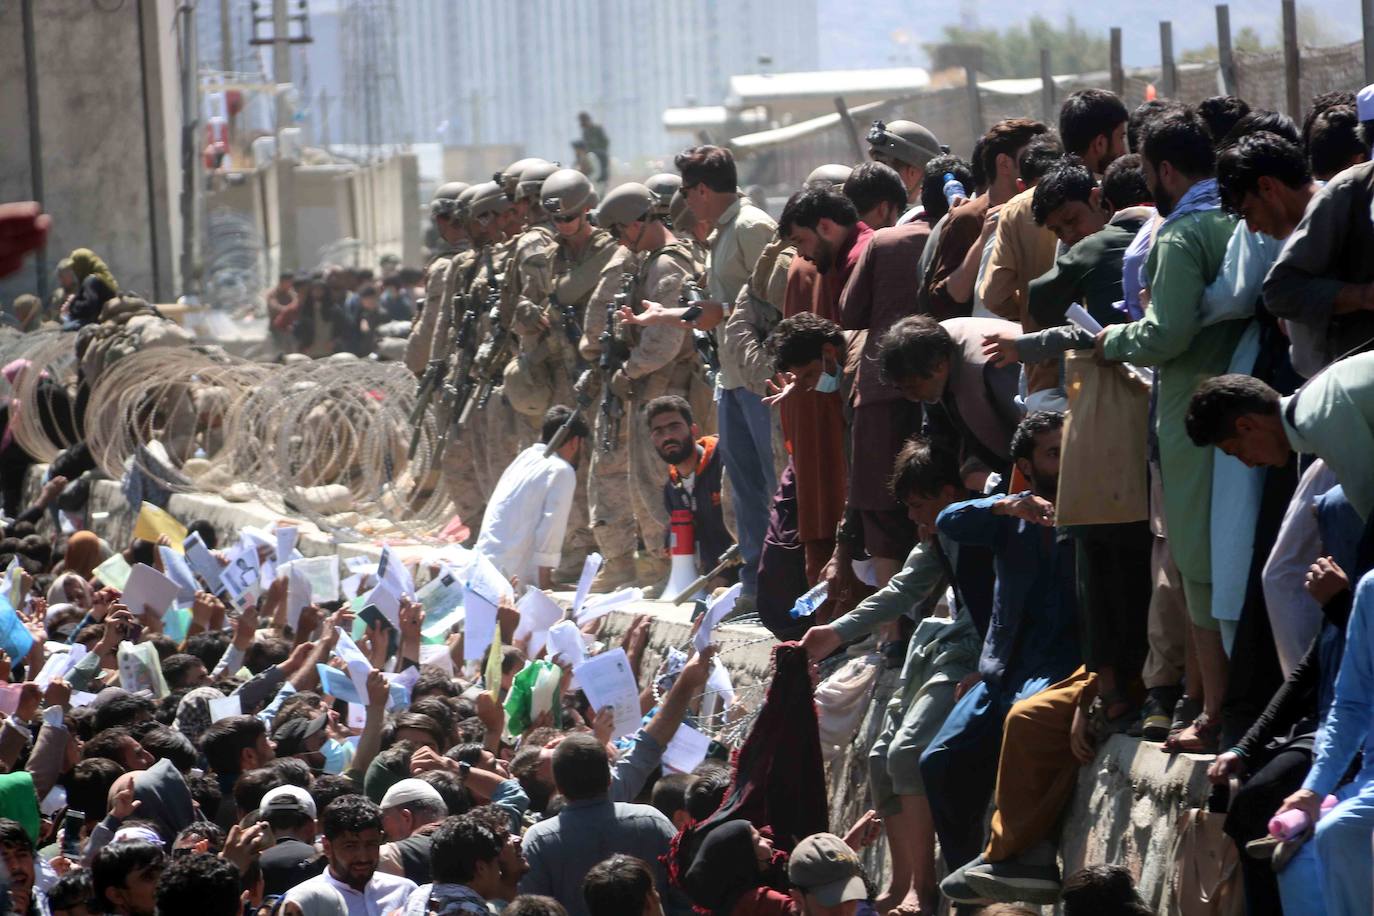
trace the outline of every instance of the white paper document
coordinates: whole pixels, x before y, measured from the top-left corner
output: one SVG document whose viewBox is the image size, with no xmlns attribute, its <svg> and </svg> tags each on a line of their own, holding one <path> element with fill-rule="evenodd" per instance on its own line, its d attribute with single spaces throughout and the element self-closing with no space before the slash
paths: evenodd
<svg viewBox="0 0 1374 916">
<path fill-rule="evenodd" d="M 732 611 L 742 590 L 742 583 L 736 583 L 724 592 L 708 606 L 694 638 L 694 646 L 698 652 L 703 652 L 710 645 L 712 632 L 722 619 Z"/>
<path fill-rule="evenodd" d="M 594 578 L 600 570 L 604 562 L 602 555 L 596 552 L 592 552 L 587 556 L 578 582 L 572 607 L 576 615 L 588 595 Z"/>
<path fill-rule="evenodd" d="M 638 688 L 627 656 L 623 648 L 618 647 L 584 661 L 573 670 L 592 709 L 599 711 L 610 706 L 614 712 L 613 738 L 621 738 L 635 733 L 642 720 Z"/>
<path fill-rule="evenodd" d="M 137 617 L 146 612 L 161 618 L 177 597 L 181 589 L 178 583 L 146 564 L 139 563 L 132 567 L 128 580 L 123 590 L 123 601 Z"/>
<path fill-rule="evenodd" d="M 208 706 L 212 722 L 217 722 L 222 719 L 242 714 L 241 698 L 235 694 L 225 697 L 209 700 Z"/>
<path fill-rule="evenodd" d="M 681 724 L 661 756 L 663 767 L 682 773 L 690 773 L 705 760 L 711 744 L 711 737 L 688 725 Z"/>
<path fill-rule="evenodd" d="M 579 626 L 584 625 L 616 610 L 643 600 L 643 589 L 635 587 L 628 587 L 609 594 L 592 596 L 584 601 L 575 618 Z"/>
<path fill-rule="evenodd" d="M 585 651 L 580 632 L 572 621 L 562 620 L 549 629 L 547 637 L 551 660 L 561 658 L 563 662 L 576 668 L 585 659 Z"/>
<path fill-rule="evenodd" d="M 483 659 L 494 638 L 497 624 L 497 605 L 469 587 L 465 589 L 464 604 L 465 611 L 463 649 L 465 661 L 479 661 Z"/>
</svg>

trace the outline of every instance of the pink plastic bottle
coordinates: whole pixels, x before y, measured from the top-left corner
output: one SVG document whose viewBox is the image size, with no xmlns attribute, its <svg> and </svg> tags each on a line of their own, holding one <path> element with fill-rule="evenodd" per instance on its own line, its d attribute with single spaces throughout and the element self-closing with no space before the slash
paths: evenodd
<svg viewBox="0 0 1374 916">
<path fill-rule="evenodd" d="M 1268 827 L 1269 834 L 1278 839 L 1286 841 L 1291 840 L 1305 832 L 1310 824 L 1308 817 L 1303 811 L 1294 809 L 1275 816 L 1270 821 Z M 1328 794 L 1321 804 L 1320 815 L 1325 816 L 1338 802 L 1335 796 Z"/>
</svg>

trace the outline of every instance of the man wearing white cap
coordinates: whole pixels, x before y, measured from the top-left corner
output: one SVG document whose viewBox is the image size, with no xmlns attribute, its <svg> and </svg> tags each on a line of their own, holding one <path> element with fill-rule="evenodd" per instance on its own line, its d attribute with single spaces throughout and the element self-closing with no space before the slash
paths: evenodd
<svg viewBox="0 0 1374 916">
<path fill-rule="evenodd" d="M 859 901 L 868 899 L 868 892 L 856 854 L 840 837 L 829 833 L 820 833 L 808 837 L 796 846 L 788 861 L 788 876 L 791 883 L 790 895 L 803 916 L 855 916 Z"/>
<path fill-rule="evenodd" d="M 378 871 L 408 878 L 419 885 L 431 882 L 431 831 L 449 814 L 441 794 L 429 783 L 417 778 L 406 778 L 395 783 L 387 791 L 381 801 L 383 830 L 388 841 L 381 847 Z"/>
<path fill-rule="evenodd" d="M 264 882 L 264 893 L 270 895 L 281 894 L 305 880 L 321 873 L 326 863 L 315 847 L 317 809 L 314 800 L 305 789 L 287 784 L 271 790 L 264 795 L 258 808 L 258 819 L 268 823 L 277 839 L 276 845 L 264 851 L 259 858 Z"/>
</svg>

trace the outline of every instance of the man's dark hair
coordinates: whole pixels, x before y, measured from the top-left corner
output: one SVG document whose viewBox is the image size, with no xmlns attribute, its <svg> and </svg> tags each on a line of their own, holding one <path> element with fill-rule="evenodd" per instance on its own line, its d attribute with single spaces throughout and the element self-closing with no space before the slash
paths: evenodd
<svg viewBox="0 0 1374 916">
<path fill-rule="evenodd" d="M 544 417 L 541 429 L 541 442 L 545 444 L 551 442 L 558 431 L 573 414 L 573 410 L 565 405 L 557 404 L 549 408 Z M 583 417 L 579 416 L 573 419 L 569 429 L 569 438 L 577 437 L 585 439 L 590 437 L 590 431 Z"/>
<path fill-rule="evenodd" d="M 203 664 L 199 659 L 192 655 L 185 653 L 176 653 L 161 662 L 162 671 L 168 686 L 172 689 L 176 689 L 188 686 L 187 681 L 195 667 Z"/>
<path fill-rule="evenodd" d="M 1013 462 L 1019 459 L 1031 460 L 1036 438 L 1043 434 L 1061 429 L 1066 415 L 1058 411 L 1032 411 L 1023 417 L 1013 434 L 1010 445 L 1010 451 Z"/>
<path fill-rule="evenodd" d="M 1033 138 L 1020 153 L 1017 160 L 1019 178 L 1027 187 L 1032 186 L 1048 172 L 1064 161 L 1065 153 L 1063 146 L 1058 137 L 1051 131 Z"/>
<path fill-rule="evenodd" d="M 98 733 L 110 728 L 121 726 L 129 726 L 145 715 L 152 716 L 155 711 L 155 706 L 151 700 L 145 697 L 131 694 L 115 695 L 102 702 L 96 710 L 93 721 L 93 730 Z"/>
<path fill-rule="evenodd" d="M 603 795 L 607 792 L 610 779 L 610 767 L 605 747 L 592 735 L 584 733 L 570 735 L 559 743 L 554 751 L 552 763 L 554 781 L 559 792 L 569 801 L 580 801 Z"/>
<path fill-rule="evenodd" d="M 201 735 L 200 747 L 210 769 L 221 776 L 240 772 L 240 752 L 255 747 L 259 738 L 266 736 L 266 725 L 254 716 L 240 715 L 225 718 L 210 725 Z"/>
<path fill-rule="evenodd" d="M 521 747 L 516 751 L 509 764 L 509 771 L 512 777 L 516 779 L 530 800 L 530 810 L 545 814 L 553 794 L 551 787 L 539 777 L 541 746 L 537 744 L 529 744 Z"/>
<path fill-rule="evenodd" d="M 875 161 L 867 161 L 855 167 L 843 185 L 842 192 L 852 203 L 855 210 L 860 214 L 868 212 L 884 202 L 892 203 L 898 215 L 905 210 L 908 202 L 906 187 L 899 174 L 887 164 Z"/>
<path fill-rule="evenodd" d="M 392 724 L 392 734 L 403 728 L 407 728 L 422 731 L 431 736 L 437 749 L 443 749 L 447 743 L 444 729 L 439 723 L 429 716 L 421 713 L 407 711 L 397 715 Z M 575 431 L 572 435 L 578 435 Z"/>
<path fill-rule="evenodd" d="M 92 904 L 93 891 L 90 872 L 85 869 L 77 868 L 69 871 L 54 882 L 46 894 L 49 912 L 60 910 L 69 910 L 79 907 L 85 907 L 90 911 L 95 913 L 102 912 L 105 908 L 104 903 Z"/>
<path fill-rule="evenodd" d="M 1049 128 L 1041 122 L 1027 118 L 1009 118 L 998 122 L 984 134 L 984 146 L 982 152 L 982 160 L 987 182 L 991 183 L 996 177 L 996 163 L 998 155 L 1006 155 L 1012 158 L 1014 164 L 1020 150 L 1028 144 L 1032 138 L 1047 132 Z"/>
<path fill-rule="evenodd" d="M 693 772 L 695 778 L 686 792 L 686 808 L 690 817 L 696 821 L 702 821 L 718 810 L 730 785 L 732 778 L 731 769 L 717 763 L 704 763 Z"/>
<path fill-rule="evenodd" d="M 454 714 L 452 707 L 439 697 L 426 697 L 412 702 L 409 708 L 409 712 L 420 714 L 430 719 L 439 727 L 443 739 L 437 743 L 440 748 L 451 743 L 455 725 Z M 507 646 L 502 651 L 511 650 L 518 651 L 515 646 Z"/>
<path fill-rule="evenodd" d="M 195 913 L 207 916 L 235 916 L 242 912 L 240 902 L 241 875 L 238 869 L 226 859 L 205 852 L 172 858 L 158 880 L 156 894 L 158 913 Z"/>
<path fill-rule="evenodd" d="M 1091 194 L 1097 183 L 1092 172 L 1076 156 L 1063 160 L 1046 174 L 1035 187 L 1032 198 L 1032 215 L 1036 224 L 1042 226 L 1055 211 L 1065 204 L 1075 201 L 1091 205 Z"/>
<path fill-rule="evenodd" d="M 502 911 L 504 916 L 568 916 L 567 911 L 559 901 L 549 896 L 530 894 L 521 894 L 507 904 L 506 908 Z"/>
<path fill-rule="evenodd" d="M 223 799 L 223 793 L 214 777 L 203 774 L 190 774 L 185 777 L 189 791 L 193 800 L 200 806 L 200 810 L 208 814 L 217 812 Z"/>
<path fill-rule="evenodd" d="M 271 790 L 287 784 L 279 772 L 272 768 L 264 766 L 241 773 L 233 786 L 233 793 L 235 804 L 241 814 L 246 814 L 259 808 L 262 798 Z"/>
<path fill-rule="evenodd" d="M 689 402 L 685 398 L 675 395 L 665 395 L 652 399 L 645 407 L 647 424 L 660 414 L 672 412 L 678 413 L 689 427 L 693 424 L 694 420 Z"/>
<path fill-rule="evenodd" d="M 905 442 L 894 461 L 893 472 L 889 484 L 890 489 L 897 501 L 905 503 L 910 496 L 932 496 L 948 485 L 960 490 L 963 485 L 958 454 L 934 440 L 919 436 L 914 436 Z"/>
<path fill-rule="evenodd" d="M 651 805 L 669 818 L 678 811 L 686 809 L 686 794 L 695 777 L 687 773 L 670 773 L 659 778 L 652 789 L 651 798 Z"/>
<path fill-rule="evenodd" d="M 986 171 L 984 154 L 987 144 L 986 135 L 980 135 L 975 141 L 968 162 L 973 181 L 973 187 L 965 186 L 968 191 L 975 193 L 981 193 L 987 188 L 990 178 Z"/>
<path fill-rule="evenodd" d="M 1250 106 L 1243 100 L 1234 96 L 1212 96 L 1196 104 L 1196 111 L 1202 120 L 1214 144 L 1220 144 L 1240 120 L 1250 113 Z"/>
<path fill-rule="evenodd" d="M 11 818 L 0 818 L 0 848 L 26 852 L 32 856 L 35 852 L 35 846 L 33 840 L 21 824 Z"/>
<path fill-rule="evenodd" d="M 417 778 L 429 784 L 438 791 L 449 814 L 463 814 L 473 807 L 473 800 L 471 794 L 463 785 L 460 777 L 446 770 L 433 770 L 420 774 Z"/>
<path fill-rule="evenodd" d="M 382 830 L 382 808 L 363 795 L 342 795 L 330 802 L 321 815 L 321 829 L 324 836 L 332 840 L 345 833 L 361 833 L 370 829 Z"/>
<path fill-rule="evenodd" d="M 702 182 L 709 189 L 716 192 L 728 193 L 737 190 L 738 184 L 736 165 L 730 149 L 709 145 L 687 148 L 675 156 L 674 163 L 681 176 L 684 189 Z"/>
<path fill-rule="evenodd" d="M 815 230 L 823 217 L 843 226 L 853 226 L 858 220 L 858 212 L 853 202 L 844 194 L 826 187 L 813 187 L 794 194 L 786 204 L 778 221 L 778 235 L 784 239 L 796 228 Z"/>
<path fill-rule="evenodd" d="M 956 347 L 948 332 L 929 315 L 912 315 L 898 320 L 880 339 L 878 357 L 882 379 L 894 384 L 911 377 L 925 378 L 931 376 L 941 364 L 953 358 Z"/>
<path fill-rule="evenodd" d="M 286 757 L 275 757 L 264 766 L 278 774 L 284 785 L 292 785 L 308 790 L 312 787 L 314 779 L 313 773 L 307 763 L 298 757 L 290 756 Z"/>
<path fill-rule="evenodd" d="M 1186 109 L 1186 105 L 1176 100 L 1155 98 L 1142 103 L 1131 112 L 1127 127 L 1127 138 L 1130 151 L 1138 154 L 1143 152 L 1144 135 L 1147 126 L 1155 118 L 1168 112 Z"/>
<path fill-rule="evenodd" d="M 108 794 L 115 781 L 127 771 L 119 762 L 101 757 L 80 760 L 65 780 L 70 808 L 85 812 L 87 819 L 99 820 L 103 818 L 108 809 Z"/>
<path fill-rule="evenodd" d="M 421 665 L 419 677 L 412 689 L 412 696 L 418 696 L 433 695 L 451 697 L 456 696 L 459 691 L 452 678 L 442 669 L 432 665 Z"/>
<path fill-rule="evenodd" d="M 1205 379 L 1192 394 L 1185 420 L 1185 427 L 1191 440 L 1199 447 L 1213 446 L 1235 435 L 1237 418 L 1252 414 L 1277 416 L 1279 412 L 1279 395 L 1273 388 L 1253 376 L 1232 373 Z"/>
<path fill-rule="evenodd" d="M 292 643 L 280 637 L 257 637 L 244 654 L 243 666 L 254 674 L 259 674 L 272 666 L 286 661 L 292 649 Z"/>
<path fill-rule="evenodd" d="M 793 316 L 782 320 L 774 327 L 765 344 L 768 350 L 772 354 L 775 368 L 780 372 L 792 370 L 822 358 L 824 344 L 832 344 L 839 352 L 838 361 L 842 366 L 844 361 L 845 337 L 840 326 L 811 312 L 800 312 Z"/>
<path fill-rule="evenodd" d="M 315 803 L 317 812 L 321 813 L 335 800 L 346 795 L 357 794 L 357 788 L 351 780 L 341 775 L 330 774 L 317 777 L 309 790 L 310 795 Z"/>
<path fill-rule="evenodd" d="M 189 637 L 184 644 L 184 651 L 199 658 L 206 665 L 207 669 L 213 671 L 218 662 L 228 648 L 230 641 L 227 635 L 222 632 L 206 632 Z"/>
<path fill-rule="evenodd" d="M 494 834 L 481 820 L 465 814 L 444 819 L 431 835 L 431 850 L 430 855 L 433 877 L 436 882 L 465 884 L 475 878 L 478 862 L 497 860 L 502 850 L 502 845 Z"/>
<path fill-rule="evenodd" d="M 1067 97 L 1060 108 L 1058 128 L 1065 150 L 1072 155 L 1083 156 L 1098 136 L 1105 136 L 1109 139 L 1119 125 L 1128 121 L 1129 114 L 1124 104 L 1116 94 L 1107 90 L 1092 88 L 1076 91 Z"/>
<path fill-rule="evenodd" d="M 189 523 L 187 527 L 188 533 L 196 533 L 200 535 L 202 541 L 207 549 L 216 549 L 218 542 L 218 535 L 212 523 L 202 518 Z"/>
<path fill-rule="evenodd" d="M 222 850 L 226 837 L 225 831 L 215 824 L 207 820 L 199 820 L 181 829 L 177 834 L 173 842 L 173 854 L 203 840 L 207 843 L 207 852 L 217 854 Z"/>
<path fill-rule="evenodd" d="M 1341 89 L 1324 92 L 1313 97 L 1308 106 L 1301 130 L 1301 143 L 1306 149 L 1313 123 L 1321 114 L 1335 107 L 1346 107 L 1355 108 L 1357 101 L 1356 95 L 1354 91 Z"/>
<path fill-rule="evenodd" d="M 1262 176 L 1274 179 L 1293 189 L 1305 187 L 1313 180 L 1306 161 L 1298 144 L 1275 134 L 1264 131 L 1243 136 L 1234 144 L 1223 149 L 1217 160 L 1217 184 L 1223 208 L 1234 214 L 1240 214 L 1245 194 L 1257 193 Z"/>
<path fill-rule="evenodd" d="M 1203 179 L 1213 176 L 1215 164 L 1215 150 L 1209 133 L 1201 117 L 1193 110 L 1169 111 L 1150 121 L 1145 132 L 1143 155 L 1157 168 L 1166 161 L 1183 175 L 1195 179 Z"/>
<path fill-rule="evenodd" d="M 591 916 L 640 916 L 654 887 L 653 875 L 646 863 L 632 855 L 616 854 L 594 866 L 587 874 L 583 883 L 583 897 Z"/>
<path fill-rule="evenodd" d="M 927 163 L 920 194 L 920 201 L 926 212 L 926 217 L 932 224 L 949 210 L 948 202 L 944 194 L 945 175 L 951 175 L 963 185 L 968 195 L 973 195 L 975 188 L 975 180 L 969 164 L 953 154 L 943 154 L 933 158 Z"/>
<path fill-rule="evenodd" d="M 197 765 L 198 756 L 193 745 L 181 732 L 163 725 L 157 725 L 152 727 L 138 730 L 135 738 L 156 760 L 167 759 L 184 775 Z"/>
<path fill-rule="evenodd" d="M 1100 916 L 1129 912 L 1125 907 L 1144 903 L 1136 891 L 1129 871 L 1121 865 L 1095 864 L 1086 867 L 1070 875 L 1064 881 L 1060 892 L 1065 916 Z"/>
<path fill-rule="evenodd" d="M 1358 157 L 1369 155 L 1369 147 L 1362 138 L 1356 108 L 1352 105 L 1334 107 L 1325 111 L 1311 122 L 1307 143 L 1307 150 L 1313 174 L 1331 176 L 1345 169 Z"/>
<path fill-rule="evenodd" d="M 132 739 L 132 733 L 126 728 L 121 726 L 107 729 L 97 732 L 82 748 L 82 759 L 103 758 L 124 765 L 125 761 L 123 746 L 125 739 Z"/>
<path fill-rule="evenodd" d="M 1131 153 L 1118 158 L 1109 165 L 1103 175 L 1101 185 L 1103 198 L 1108 209 L 1113 212 L 1127 208 L 1151 203 L 1153 198 L 1144 174 L 1140 155 Z"/>
<path fill-rule="evenodd" d="M 1282 113 L 1265 109 L 1257 109 L 1252 111 L 1237 122 L 1225 139 L 1223 146 L 1235 143 L 1243 136 L 1257 132 L 1266 131 L 1287 139 L 1296 145 L 1301 145 L 1301 139 L 1297 125 L 1290 117 Z"/>
<path fill-rule="evenodd" d="M 95 854 L 90 867 L 93 887 L 93 897 L 103 909 L 108 910 L 111 905 L 106 896 L 106 890 L 126 887 L 128 878 L 133 871 L 162 864 L 166 859 L 162 846 L 145 840 L 132 840 L 112 843 L 103 847 Z"/>
</svg>

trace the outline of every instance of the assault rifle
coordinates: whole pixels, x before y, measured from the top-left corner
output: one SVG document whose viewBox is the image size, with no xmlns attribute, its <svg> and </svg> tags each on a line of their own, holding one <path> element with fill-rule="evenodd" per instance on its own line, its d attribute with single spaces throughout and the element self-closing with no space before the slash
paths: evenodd
<svg viewBox="0 0 1374 916">
<path fill-rule="evenodd" d="M 694 346 L 706 369 L 708 381 L 713 388 L 720 369 L 718 346 L 714 336 L 711 332 L 693 328 L 692 332 Z M 683 285 L 679 303 L 688 307 L 708 299 L 697 283 L 688 279 Z"/>
<path fill-rule="evenodd" d="M 511 337 L 509 331 L 500 322 L 500 293 L 494 286 L 488 297 L 489 310 L 488 317 L 492 330 L 491 338 L 479 348 L 473 367 L 477 380 L 476 387 L 467 398 L 454 424 L 456 429 L 461 430 L 466 427 L 474 407 L 479 410 L 485 408 L 494 390 L 500 383 L 508 360 Z"/>
<path fill-rule="evenodd" d="M 601 450 L 606 453 L 612 452 L 618 439 L 625 411 L 623 401 L 614 393 L 611 381 L 616 372 L 622 368 L 628 356 L 628 349 L 615 333 L 617 315 L 621 307 L 629 305 L 634 279 L 634 275 L 628 272 L 623 275 L 620 290 L 607 305 L 606 325 L 599 338 L 600 350 L 599 366 L 603 387 L 600 409 L 603 417 L 603 425 L 601 435 Z"/>
</svg>

